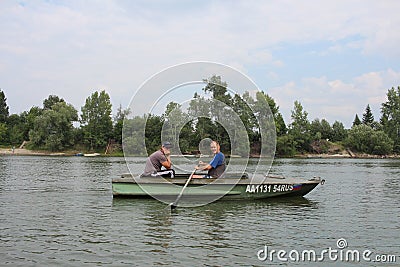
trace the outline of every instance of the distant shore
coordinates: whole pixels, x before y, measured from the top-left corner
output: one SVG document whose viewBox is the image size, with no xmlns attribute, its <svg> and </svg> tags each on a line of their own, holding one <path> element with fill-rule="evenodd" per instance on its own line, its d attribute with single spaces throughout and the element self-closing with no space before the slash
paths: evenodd
<svg viewBox="0 0 400 267">
<path fill-rule="evenodd" d="M 332 154 L 327 153 L 325 154 L 318 154 L 308 153 L 295 155 L 295 156 L 291 158 L 327 158 L 325 159 L 334 158 L 368 158 L 372 159 L 391 158 L 400 159 L 400 155 L 393 154 L 391 155 L 374 155 L 358 153 L 352 153 L 352 155 L 346 151 L 340 153 Z M 8 148 L 0 148 L 0 156 L 5 155 L 9 155 L 32 156 L 74 156 L 81 152 L 76 151 L 54 152 L 39 150 L 34 150 L 15 148 L 16 149 Z M 118 153 L 116 154 L 99 154 L 99 156 L 123 156 L 123 153 Z M 289 158 L 287 157 L 276 156 L 276 158 Z M 252 158 L 257 158 L 257 156 L 253 154 Z"/>
</svg>

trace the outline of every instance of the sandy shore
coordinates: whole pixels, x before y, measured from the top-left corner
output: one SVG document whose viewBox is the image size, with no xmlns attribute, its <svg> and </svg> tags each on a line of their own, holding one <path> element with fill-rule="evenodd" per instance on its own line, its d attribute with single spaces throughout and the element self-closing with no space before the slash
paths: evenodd
<svg viewBox="0 0 400 267">
<path fill-rule="evenodd" d="M 72 156 L 76 154 L 76 152 L 64 153 L 66 152 L 61 152 L 39 151 L 25 149 L 15 148 L 14 150 L 11 148 L 0 148 L 0 155 L 25 155 L 30 156 L 28 155 L 47 156 Z M 384 156 L 364 154 L 355 154 L 351 155 L 344 151 L 342 153 L 332 154 L 308 154 L 296 155 L 295 158 L 400 158 L 400 155 L 388 155 Z"/>
<path fill-rule="evenodd" d="M 14 150 L 11 148 L 8 149 L 0 148 L 0 155 L 50 155 L 51 153 L 43 151 L 36 151 L 32 150 L 15 148 Z"/>
</svg>

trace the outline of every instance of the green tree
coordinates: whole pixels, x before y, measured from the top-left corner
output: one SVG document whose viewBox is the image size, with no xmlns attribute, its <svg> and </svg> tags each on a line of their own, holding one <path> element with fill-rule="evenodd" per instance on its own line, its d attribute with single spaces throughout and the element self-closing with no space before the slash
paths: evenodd
<svg viewBox="0 0 400 267">
<path fill-rule="evenodd" d="M 224 103 L 229 106 L 231 106 L 232 97 L 228 94 L 227 88 L 228 86 L 226 82 L 221 80 L 221 76 L 219 76 L 213 75 L 213 76 L 207 79 L 202 80 L 208 84 L 203 88 L 204 93 L 210 92 L 212 95 L 213 99 L 220 101 Z"/>
<path fill-rule="evenodd" d="M 55 95 L 49 95 L 49 97 L 43 101 L 43 109 L 45 110 L 52 109 L 52 106 L 56 104 L 61 102 L 65 102 L 65 100 Z"/>
<path fill-rule="evenodd" d="M 123 110 L 121 105 L 120 105 L 117 111 L 117 113 L 115 117 L 114 118 L 113 137 L 114 140 L 120 144 L 122 144 L 122 133 L 125 117 L 126 119 L 130 112 L 130 110 L 129 109 Z"/>
<path fill-rule="evenodd" d="M 96 149 L 105 148 L 107 144 L 109 139 L 112 135 L 113 127 L 111 115 L 112 107 L 109 96 L 103 89 L 100 93 L 96 91 L 90 96 L 86 99 L 85 104 L 81 109 L 81 123 L 83 131 L 84 137 L 84 143 L 89 146 L 90 149 Z"/>
<path fill-rule="evenodd" d="M 277 137 L 276 150 L 276 155 L 278 156 L 282 156 L 291 157 L 295 155 L 297 151 L 296 150 L 296 143 L 292 135 L 288 134 L 284 135 L 282 135 Z"/>
<path fill-rule="evenodd" d="M 303 107 L 299 101 L 294 101 L 294 108 L 291 113 L 291 117 L 292 121 L 289 128 L 289 133 L 293 138 L 295 145 L 296 150 L 300 152 L 308 151 L 310 149 L 309 145 L 311 140 L 310 131 L 310 124 L 308 120 L 308 114 L 303 108 Z"/>
<path fill-rule="evenodd" d="M 211 107 L 210 109 L 211 104 L 210 100 L 202 97 L 195 92 L 193 99 L 189 103 L 188 113 L 191 118 L 195 118 L 193 122 L 195 131 L 195 136 L 192 140 L 191 147 L 198 149 L 198 145 L 201 140 L 205 138 L 213 138 L 215 131 L 215 126 L 212 120 Z"/>
<path fill-rule="evenodd" d="M 258 117 L 260 118 L 264 118 L 270 115 L 267 108 L 263 105 L 267 102 L 269 109 L 271 112 L 275 123 L 276 133 L 279 136 L 287 133 L 287 128 L 282 116 L 280 112 L 279 111 L 279 107 L 276 103 L 274 99 L 263 91 L 260 91 L 256 93 L 256 101 L 254 104 L 254 110 Z"/>
<path fill-rule="evenodd" d="M 24 112 L 21 114 L 21 118 L 24 122 L 24 128 L 23 126 L 24 131 L 23 136 L 24 136 L 24 140 L 29 140 L 29 131 L 33 129 L 34 127 L 35 122 L 36 118 L 42 115 L 44 110 L 39 107 L 35 106 L 32 106 L 28 112 Z"/>
<path fill-rule="evenodd" d="M 41 115 L 35 118 L 33 130 L 32 128 L 29 133 L 31 144 L 34 148 L 44 149 L 52 151 L 60 151 L 72 146 L 74 138 L 73 133 L 73 121 L 78 121 L 78 115 L 76 109 L 71 105 L 64 102 L 60 102 L 53 105 L 51 109 L 43 111 Z"/>
<path fill-rule="evenodd" d="M 250 97 L 249 93 L 246 91 L 243 95 L 243 96 L 238 95 L 240 94 L 235 94 L 232 100 L 232 107 L 236 114 L 238 114 L 246 129 L 250 142 L 252 142 L 256 141 L 256 135 L 254 131 L 255 128 L 258 127 L 257 121 L 255 116 L 254 113 L 251 108 L 254 104 L 254 99 Z"/>
<path fill-rule="evenodd" d="M 173 153 L 179 153 L 178 148 L 180 148 L 180 152 L 186 152 L 189 148 L 189 141 L 191 133 L 191 124 L 189 123 L 189 119 L 188 114 L 182 111 L 182 107 L 179 103 L 171 102 L 167 106 L 164 114 L 163 115 L 163 122 L 162 135 L 163 141 L 168 141 L 172 143 L 173 147 L 172 149 Z"/>
<path fill-rule="evenodd" d="M 6 144 L 8 142 L 7 137 L 8 128 L 7 127 L 5 123 L 0 123 L 0 144 Z"/>
<path fill-rule="evenodd" d="M 334 142 L 343 141 L 347 136 L 347 132 L 343 124 L 344 123 L 338 122 L 340 121 L 335 121 L 332 126 L 332 141 Z"/>
<path fill-rule="evenodd" d="M 147 116 L 139 117 L 141 116 L 136 116 L 132 118 L 125 118 L 124 122 L 123 133 L 123 146 L 124 154 L 128 156 L 147 156 L 145 148 L 145 138 L 143 130 L 146 124 Z"/>
<path fill-rule="evenodd" d="M 9 143 L 13 145 L 20 145 L 24 140 L 28 140 L 25 137 L 25 131 L 26 127 L 25 118 L 23 114 L 20 115 L 16 114 L 11 114 L 8 119 L 8 129 Z"/>
<path fill-rule="evenodd" d="M 374 121 L 374 117 L 371 110 L 370 105 L 368 104 L 363 115 L 362 123 L 369 126 L 373 127 Z"/>
<path fill-rule="evenodd" d="M 149 155 L 160 148 L 161 142 L 161 133 L 163 125 L 163 120 L 162 116 L 161 116 L 149 114 L 146 116 L 145 125 L 145 141 L 147 153 Z"/>
<path fill-rule="evenodd" d="M 393 141 L 389 138 L 387 134 L 382 131 L 375 131 L 372 127 L 363 124 L 352 127 L 349 131 L 348 137 L 345 142 L 346 146 L 358 152 L 372 154 L 383 155 L 391 153 L 393 149 Z"/>
<path fill-rule="evenodd" d="M 356 113 L 355 118 L 353 122 L 352 127 L 359 125 L 363 124 L 362 123 L 358 116 L 358 113 L 357 115 Z"/>
<path fill-rule="evenodd" d="M 383 103 L 381 108 L 382 116 L 380 121 L 383 129 L 394 142 L 394 151 L 399 154 L 400 150 L 400 85 L 396 89 L 393 87 L 387 91 L 387 102 Z"/>
<path fill-rule="evenodd" d="M 6 123 L 9 115 L 9 108 L 6 101 L 7 99 L 3 91 L 0 88 L 0 123 Z"/>
<path fill-rule="evenodd" d="M 333 131 L 332 128 L 329 123 L 326 119 L 322 119 L 321 121 L 318 119 L 314 119 L 311 124 L 310 126 L 310 130 L 311 136 L 314 140 L 327 139 L 331 139 L 333 135 Z"/>
</svg>

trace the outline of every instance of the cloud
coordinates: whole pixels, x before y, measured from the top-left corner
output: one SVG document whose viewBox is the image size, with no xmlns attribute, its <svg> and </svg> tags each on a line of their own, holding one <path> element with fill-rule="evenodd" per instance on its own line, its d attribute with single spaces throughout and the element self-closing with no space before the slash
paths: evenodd
<svg viewBox="0 0 400 267">
<path fill-rule="evenodd" d="M 289 43 L 291 48 L 304 44 L 313 45 L 320 42 L 327 42 L 326 55 L 350 50 L 380 58 L 395 58 L 399 56 L 400 29 L 400 19 L 396 13 L 400 6 L 399 1 L 330 1 L 322 3 L 318 1 L 237 1 L 225 2 L 205 1 L 184 3 L 176 1 L 157 2 L 149 1 L 96 1 L 48 1 L 32 3 L 0 2 L 0 13 L 2 41 L 0 45 L 0 86 L 6 92 L 12 112 L 20 112 L 34 105 L 39 105 L 50 94 L 59 94 L 79 109 L 88 95 L 95 89 L 108 89 L 116 107 L 121 103 L 126 106 L 128 100 L 143 81 L 155 73 L 171 65 L 194 60 L 203 60 L 221 62 L 238 68 L 255 80 L 260 79 L 253 69 L 264 68 L 262 73 L 276 82 L 281 82 L 283 91 L 292 91 L 292 96 L 303 96 L 307 104 L 312 102 L 316 95 L 322 102 L 325 89 L 340 101 L 358 90 L 366 89 L 369 82 L 373 83 L 372 87 L 377 88 L 379 83 L 385 84 L 385 79 L 393 79 L 388 72 L 380 81 L 371 74 L 348 83 L 330 85 L 335 79 L 327 80 L 328 74 L 317 75 L 311 70 L 296 81 L 276 70 L 286 71 L 291 66 L 276 52 Z M 371 66 L 371 72 L 386 68 Z M 20 97 L 35 92 L 29 100 Z M 377 90 L 370 98 L 376 102 Z M 288 99 L 281 99 L 282 106 L 287 104 Z M 294 52 L 285 50 L 281 54 L 289 54 Z M 393 67 L 396 76 L 398 69 Z"/>
<path fill-rule="evenodd" d="M 345 126 L 350 127 L 355 115 L 362 116 L 368 103 L 370 105 L 376 120 L 380 119 L 380 108 L 382 103 L 386 101 L 386 92 L 392 87 L 400 84 L 400 73 L 390 69 L 382 71 L 366 73 L 356 77 L 348 82 L 337 80 L 330 81 L 325 77 L 312 77 L 303 79 L 300 83 L 291 82 L 284 85 L 273 88 L 267 92 L 276 100 L 288 125 L 290 122 L 290 116 L 294 101 L 297 100 L 301 102 L 305 110 L 309 112 L 309 120 L 316 118 L 320 119 L 324 118 L 332 123 L 336 120 L 343 122 Z"/>
</svg>

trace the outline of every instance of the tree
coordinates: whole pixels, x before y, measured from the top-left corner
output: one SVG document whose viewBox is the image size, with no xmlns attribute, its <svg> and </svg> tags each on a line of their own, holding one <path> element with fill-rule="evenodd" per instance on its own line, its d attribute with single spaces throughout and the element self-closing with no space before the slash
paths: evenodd
<svg viewBox="0 0 400 267">
<path fill-rule="evenodd" d="M 309 145 L 311 140 L 310 133 L 309 128 L 310 130 L 310 124 L 308 120 L 308 114 L 303 108 L 303 107 L 299 101 L 294 101 L 294 110 L 292 110 L 291 115 L 292 122 L 289 128 L 289 134 L 292 135 L 295 143 L 296 150 L 300 152 L 309 151 Z"/>
<path fill-rule="evenodd" d="M 7 134 L 8 130 L 6 124 L 4 123 L 0 123 L 0 144 L 6 144 L 8 140 L 7 139 Z"/>
<path fill-rule="evenodd" d="M 21 115 L 15 114 L 10 115 L 8 119 L 8 131 L 9 143 L 13 145 L 20 145 L 23 141 L 28 139 L 24 136 L 26 127 L 25 117 L 23 113 Z"/>
<path fill-rule="evenodd" d="M 57 104 L 58 103 L 63 102 L 65 103 L 64 99 L 57 97 L 59 96 L 53 95 L 49 95 L 49 97 L 43 101 L 43 109 L 46 110 L 52 109 L 53 105 Z"/>
<path fill-rule="evenodd" d="M 112 135 L 113 128 L 111 115 L 112 107 L 109 96 L 103 89 L 100 93 L 96 91 L 90 96 L 86 99 L 85 104 L 81 109 L 82 114 L 81 117 L 81 123 L 83 131 L 84 137 L 84 142 L 92 149 L 105 148 L 107 144 L 109 139 Z"/>
<path fill-rule="evenodd" d="M 123 151 L 126 156 L 136 156 L 138 155 L 143 156 L 147 156 L 145 148 L 145 138 L 143 129 L 145 128 L 146 120 L 146 116 L 140 117 L 141 116 L 136 116 L 132 118 L 127 118 L 124 120 L 123 135 Z"/>
<path fill-rule="evenodd" d="M 212 94 L 213 99 L 220 101 L 224 103 L 229 106 L 230 106 L 232 100 L 230 95 L 228 94 L 227 87 L 228 87 L 227 83 L 222 81 L 220 76 L 213 75 L 213 76 L 207 79 L 202 80 L 208 84 L 203 88 L 204 93 L 211 92 Z"/>
<path fill-rule="evenodd" d="M 160 148 L 161 142 L 161 133 L 163 124 L 163 120 L 162 116 L 161 116 L 150 114 L 146 115 L 145 124 L 145 141 L 147 153 L 149 155 Z"/>
<path fill-rule="evenodd" d="M 356 113 L 355 118 L 353 122 L 352 127 L 359 125 L 363 124 L 362 123 L 357 114 Z"/>
<path fill-rule="evenodd" d="M 33 147 L 53 151 L 60 151 L 72 146 L 74 141 L 73 130 L 73 121 L 78 121 L 78 115 L 76 109 L 71 105 L 64 102 L 60 102 L 53 105 L 51 109 L 46 110 L 45 109 L 41 115 L 36 117 L 34 122 L 34 126 L 29 133 L 31 143 Z"/>
<path fill-rule="evenodd" d="M 130 111 L 129 108 L 125 110 L 123 110 L 121 104 L 119 108 L 118 108 L 116 116 L 114 118 L 113 137 L 114 140 L 120 144 L 122 144 L 122 132 L 125 118 L 129 115 Z"/>
<path fill-rule="evenodd" d="M 363 115 L 362 123 L 364 124 L 372 127 L 374 122 L 374 117 L 371 110 L 370 105 L 368 104 Z"/>
<path fill-rule="evenodd" d="M 394 87 L 388 90 L 387 95 L 387 101 L 382 104 L 381 110 L 382 114 L 381 123 L 383 129 L 394 142 L 394 151 L 398 153 L 400 152 L 400 86 L 398 86 L 396 90 Z"/>
<path fill-rule="evenodd" d="M 287 128 L 282 116 L 280 112 L 279 111 L 279 107 L 276 103 L 274 99 L 270 96 L 262 91 L 260 91 L 256 93 L 256 101 L 254 104 L 254 110 L 258 116 L 260 118 L 264 118 L 270 115 L 267 110 L 267 107 L 264 107 L 264 103 L 268 103 L 269 109 L 272 114 L 275 124 L 276 132 L 277 136 L 285 134 L 287 132 Z"/>
<path fill-rule="evenodd" d="M 343 141 L 347 136 L 347 132 L 343 124 L 344 123 L 338 122 L 340 121 L 335 121 L 332 126 L 332 141 L 334 142 Z"/>
<path fill-rule="evenodd" d="M 248 92 L 246 91 L 243 95 L 243 96 L 238 95 L 240 94 L 235 94 L 232 100 L 232 107 L 236 114 L 238 114 L 246 129 L 250 142 L 256 141 L 256 136 L 257 136 L 254 131 L 255 128 L 258 127 L 257 121 L 255 116 L 254 113 L 251 108 L 254 104 L 254 99 L 250 96 Z"/>
<path fill-rule="evenodd" d="M 295 155 L 297 151 L 296 150 L 296 143 L 292 135 L 288 134 L 280 136 L 277 137 L 276 151 L 276 155 L 279 156 L 287 156 L 291 157 Z"/>
<path fill-rule="evenodd" d="M 6 123 L 9 115 L 9 108 L 6 101 L 8 99 L 5 96 L 4 92 L 0 89 L 0 123 Z"/>
<path fill-rule="evenodd" d="M 311 137 L 315 139 L 315 140 L 326 139 L 331 139 L 333 134 L 333 132 L 332 128 L 329 123 L 326 119 L 322 119 L 321 121 L 318 119 L 314 119 L 311 124 L 310 127 L 310 129 Z"/>
<path fill-rule="evenodd" d="M 21 114 L 21 118 L 24 122 L 24 128 L 23 126 L 24 132 L 23 134 L 24 140 L 29 140 L 29 131 L 33 129 L 34 127 L 35 122 L 36 118 L 42 115 L 43 113 L 43 109 L 39 108 L 41 107 L 34 106 L 30 108 L 29 112 L 24 112 Z"/>
<path fill-rule="evenodd" d="M 180 150 L 180 152 L 186 152 L 189 148 L 189 144 L 188 140 L 190 137 L 192 131 L 188 116 L 185 112 L 182 111 L 182 107 L 179 103 L 171 102 L 167 106 L 164 114 L 163 115 L 163 122 L 162 135 L 163 141 L 167 141 L 171 142 L 173 147 L 172 150 L 176 153 L 178 153 L 178 147 Z M 183 139 L 180 138 L 182 135 Z"/>
<path fill-rule="evenodd" d="M 359 152 L 364 153 L 382 155 L 388 154 L 392 152 L 393 146 L 393 141 L 389 138 L 387 134 L 382 131 L 376 131 L 371 127 L 365 124 L 361 124 L 353 127 L 349 131 L 348 138 L 346 139 L 345 144 L 352 149 Z"/>
</svg>

